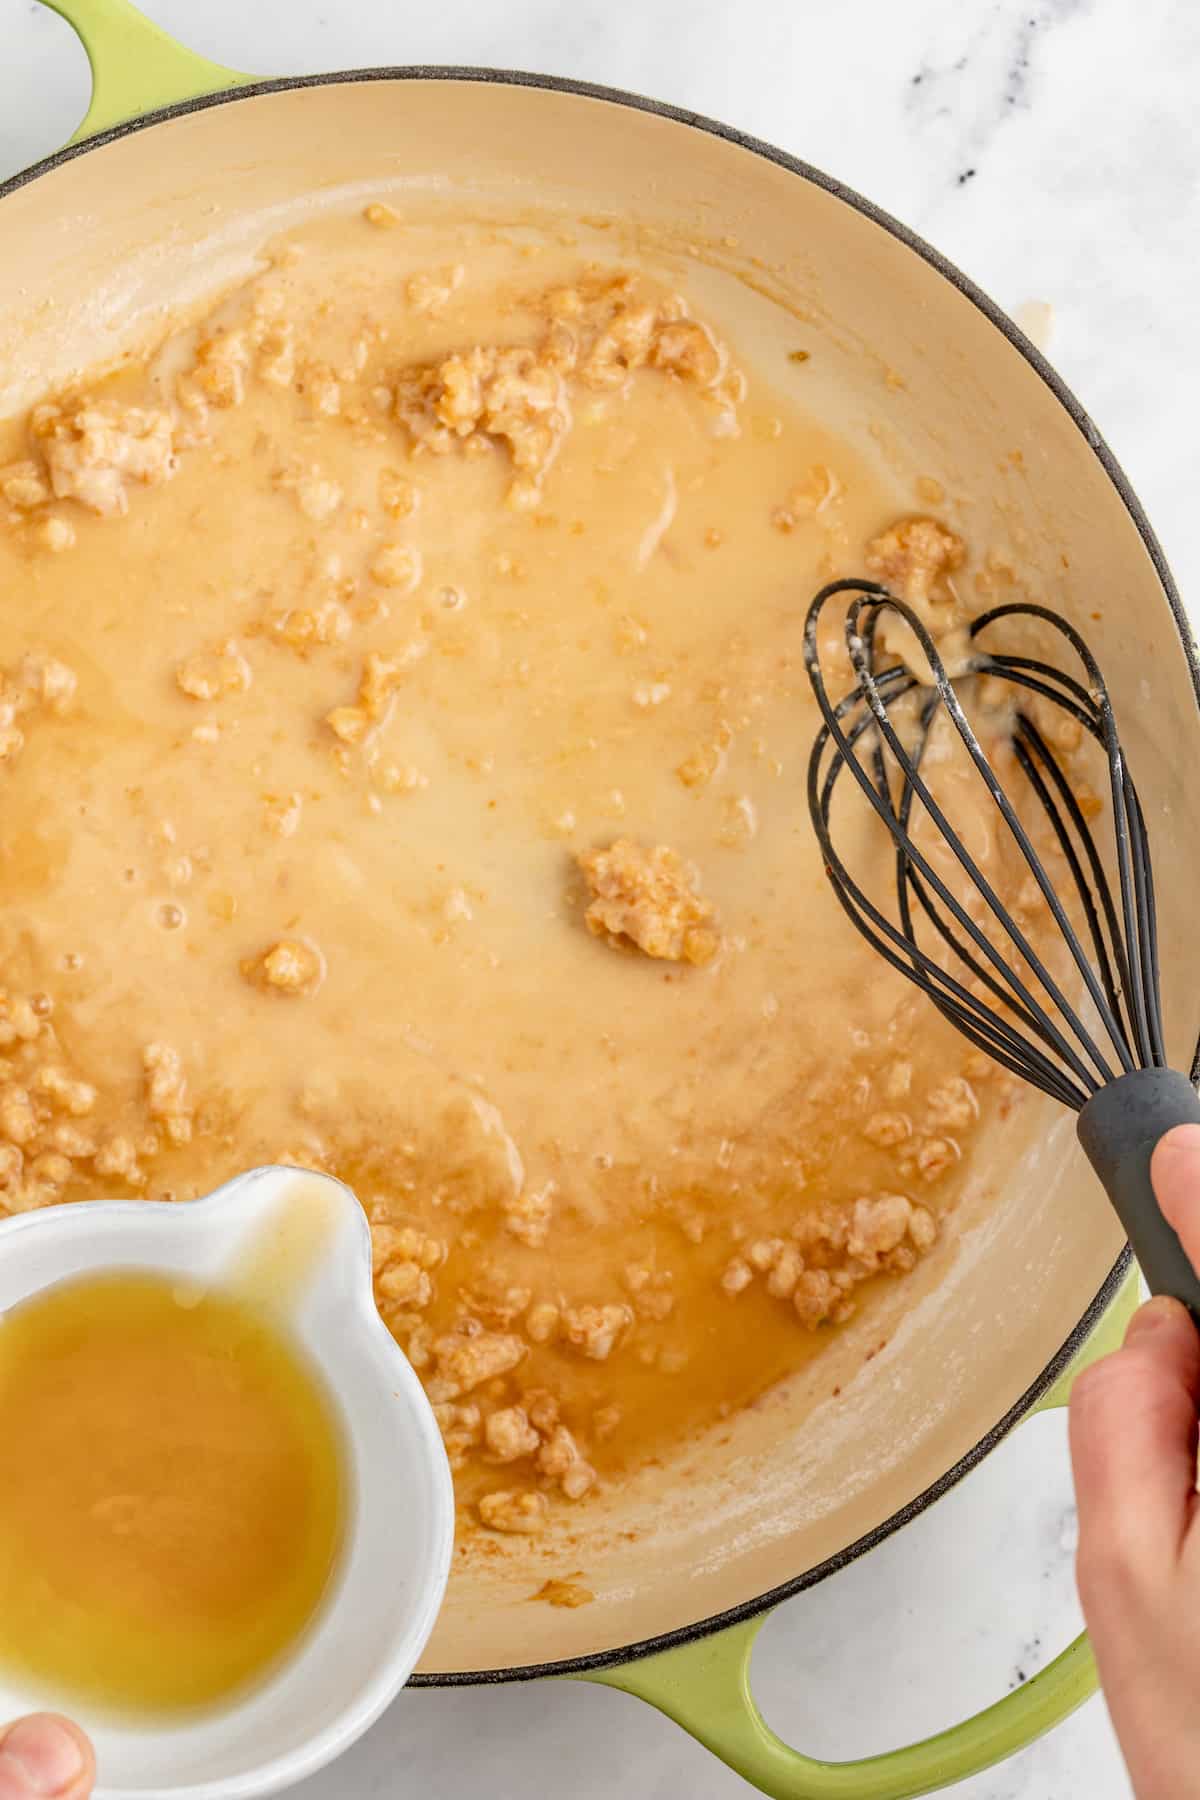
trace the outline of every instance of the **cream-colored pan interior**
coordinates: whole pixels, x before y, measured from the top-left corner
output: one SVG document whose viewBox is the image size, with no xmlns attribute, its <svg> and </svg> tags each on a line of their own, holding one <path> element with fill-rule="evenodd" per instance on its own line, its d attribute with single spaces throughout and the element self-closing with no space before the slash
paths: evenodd
<svg viewBox="0 0 1200 1800">
<path fill-rule="evenodd" d="M 1085 437 L 1035 370 L 968 298 L 887 230 L 815 184 L 730 141 L 655 114 L 555 90 L 468 81 L 392 79 L 292 89 L 246 98 L 141 130 L 65 163 L 5 197 L 0 213 L 0 413 L 77 368 L 121 354 L 178 302 L 221 286 L 301 204 L 347 205 L 386 191 L 396 205 L 486 208 L 511 218 L 547 208 L 662 234 L 667 245 L 711 247 L 726 310 L 736 289 L 750 334 L 795 333 L 795 308 L 820 351 L 806 371 L 805 400 L 902 473 L 925 472 L 974 497 L 973 536 L 1011 544 L 1038 577 L 1040 597 L 1082 622 L 1108 673 L 1154 835 L 1170 1045 L 1177 1064 L 1190 1064 L 1198 1019 L 1193 896 L 1200 863 L 1200 720 L 1180 633 L 1135 523 Z M 1035 1380 L 1091 1303 L 1121 1249 L 1121 1236 L 1081 1158 L 1069 1119 L 1031 1100 L 1014 1135 L 980 1159 L 955 1241 L 927 1263 L 901 1298 L 837 1341 L 816 1368 L 686 1453 L 583 1512 L 574 1537 L 462 1556 L 425 1667 L 434 1672 L 498 1669 L 596 1653 L 685 1627 L 799 1575 L 881 1524 L 966 1456 Z M 597 1600 L 573 1612 L 529 1603 L 545 1577 L 582 1571 Z"/>
</svg>

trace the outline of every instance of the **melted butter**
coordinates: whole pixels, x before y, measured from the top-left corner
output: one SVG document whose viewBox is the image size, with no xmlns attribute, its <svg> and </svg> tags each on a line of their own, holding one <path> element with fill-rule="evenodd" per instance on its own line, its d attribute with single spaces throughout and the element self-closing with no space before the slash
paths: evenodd
<svg viewBox="0 0 1200 1800">
<path fill-rule="evenodd" d="M 0 1318 L 0 1663 L 45 1694 L 123 1714 L 171 1714 L 212 1706 L 263 1678 L 293 1649 L 317 1613 L 339 1562 L 348 1498 L 341 1428 L 323 1384 L 282 1324 L 238 1292 L 196 1288 L 164 1276 L 120 1271 L 72 1280 L 37 1294 Z"/>
</svg>

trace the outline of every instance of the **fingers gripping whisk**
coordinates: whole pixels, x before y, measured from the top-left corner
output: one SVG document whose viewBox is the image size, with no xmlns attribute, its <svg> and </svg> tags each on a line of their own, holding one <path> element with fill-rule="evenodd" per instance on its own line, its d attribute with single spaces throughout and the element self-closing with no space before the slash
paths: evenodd
<svg viewBox="0 0 1200 1800">
<path fill-rule="evenodd" d="M 809 809 L 831 883 L 850 920 L 889 964 L 914 982 L 973 1043 L 1008 1069 L 1078 1112 L 1105 1086 L 1136 1070 L 1165 1068 L 1153 882 L 1144 816 L 1127 768 L 1103 675 L 1085 641 L 1065 619 L 1040 605 L 998 605 L 973 621 L 953 678 L 918 613 L 876 582 L 843 579 L 821 589 L 808 608 L 804 645 L 806 666 L 824 722 L 807 769 Z M 1066 946 L 1069 958 L 1051 954 L 1005 903 L 961 830 L 938 799 L 932 743 L 950 727 L 980 779 L 966 791 L 1005 830 Z M 1022 775 L 1021 808 L 1040 807 L 1059 852 L 1057 884 L 965 712 L 963 701 L 984 676 L 1005 685 L 1012 762 Z M 1104 855 L 1048 733 L 1038 725 L 1057 707 L 1099 746 L 1107 766 L 1112 841 Z M 887 830 L 895 852 L 880 882 L 848 866 L 835 843 L 835 820 L 851 797 L 838 787 L 847 774 Z M 840 610 L 855 685 L 842 698 L 831 698 L 821 659 Z M 1001 647 L 1007 629 L 1036 627 L 1037 646 L 1056 633 L 1079 673 Z M 885 648 L 888 615 L 901 620 L 928 666 L 929 680 Z"/>
</svg>

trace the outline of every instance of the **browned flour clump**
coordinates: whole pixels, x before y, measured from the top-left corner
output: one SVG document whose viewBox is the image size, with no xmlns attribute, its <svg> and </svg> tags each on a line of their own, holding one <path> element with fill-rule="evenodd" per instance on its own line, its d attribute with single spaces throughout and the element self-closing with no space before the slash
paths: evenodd
<svg viewBox="0 0 1200 1800">
<path fill-rule="evenodd" d="M 686 869 L 677 853 L 662 845 L 649 852 L 622 838 L 605 851 L 589 851 L 578 858 L 593 897 L 584 914 L 589 930 L 617 945 L 626 940 L 651 957 L 702 965 L 712 960 L 720 943 L 714 925 L 714 907 L 698 895 L 696 874 Z"/>
</svg>

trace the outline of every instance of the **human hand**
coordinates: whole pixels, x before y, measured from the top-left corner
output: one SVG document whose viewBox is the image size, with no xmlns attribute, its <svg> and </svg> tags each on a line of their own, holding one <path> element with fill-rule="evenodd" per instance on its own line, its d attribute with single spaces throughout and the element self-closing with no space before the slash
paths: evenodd
<svg viewBox="0 0 1200 1800">
<path fill-rule="evenodd" d="M 92 1793 L 95 1771 L 92 1746 L 78 1727 L 56 1715 L 35 1714 L 0 1729 L 0 1800 L 86 1800 Z"/>
<path fill-rule="evenodd" d="M 1197 1493 L 1197 1409 L 1200 1402 L 1200 1336 L 1185 1307 L 1161 1296 L 1143 1306 L 1131 1322 L 1123 1348 L 1092 1366 L 1075 1383 L 1070 1406 L 1071 1447 L 1079 1514 L 1078 1586 L 1109 1710 L 1139 1800 L 1197 1800 L 1200 1795 L 1200 1499 Z M 1166 1134 L 1154 1150 L 1150 1177 L 1160 1206 L 1195 1266 L 1200 1270 L 1200 1125 L 1183 1125 Z"/>
</svg>

